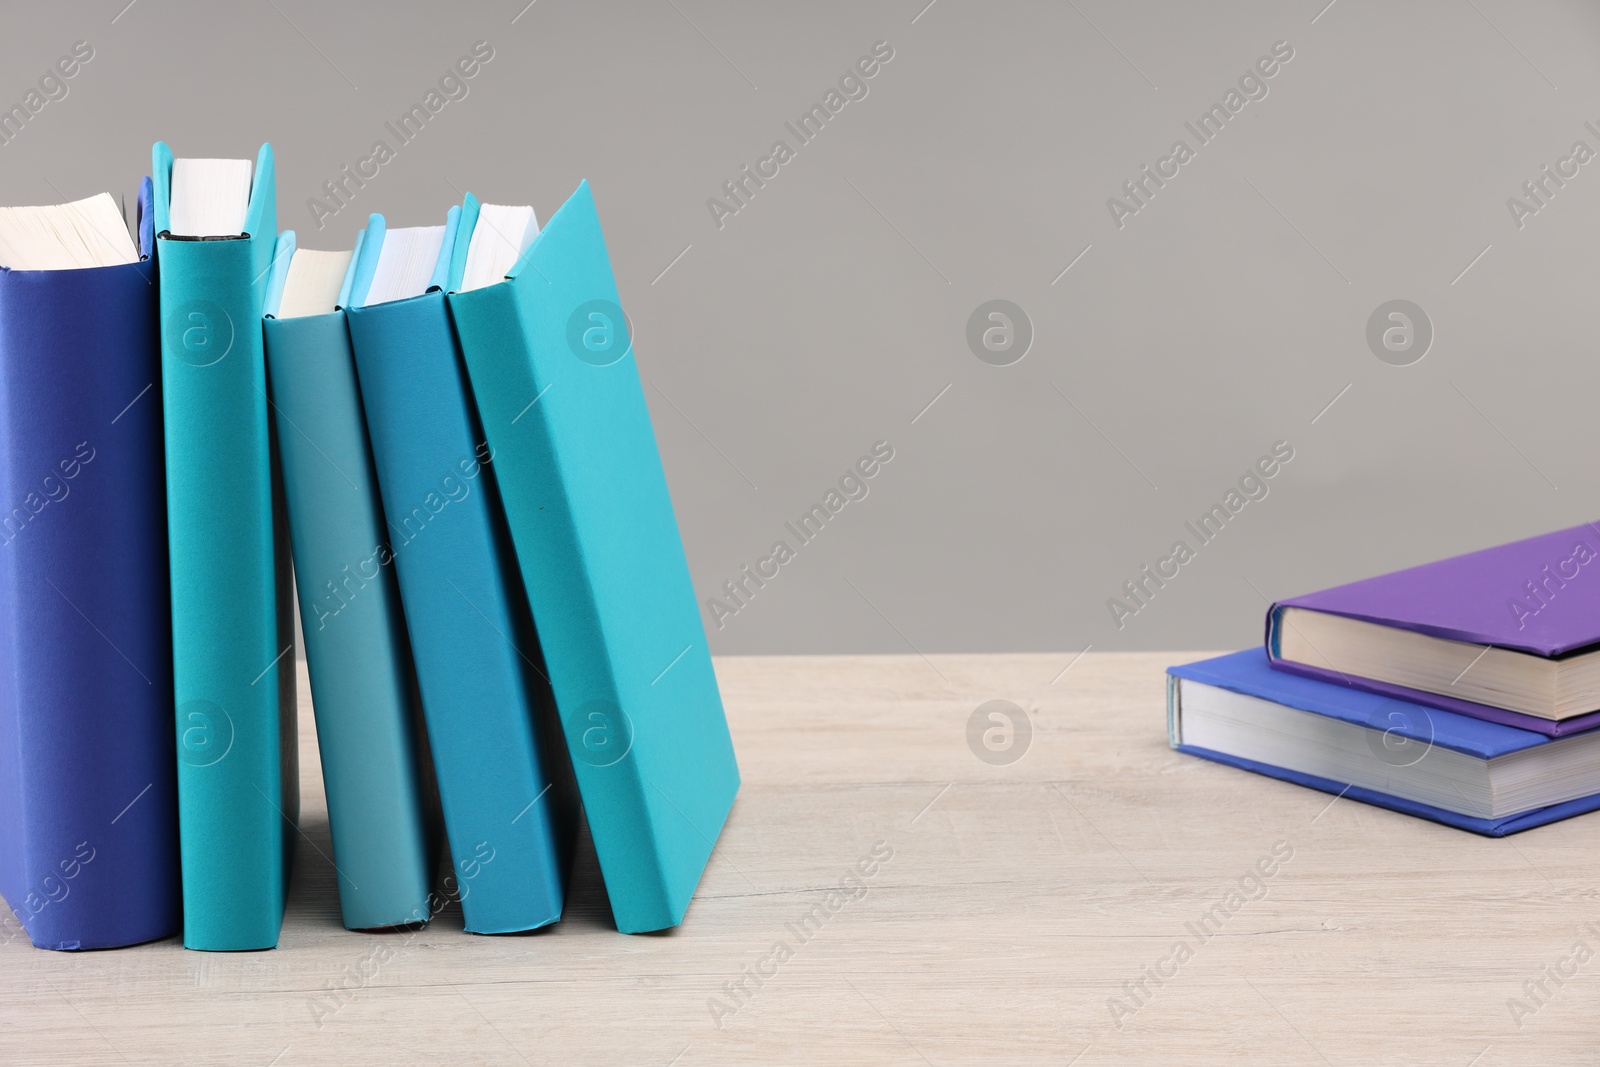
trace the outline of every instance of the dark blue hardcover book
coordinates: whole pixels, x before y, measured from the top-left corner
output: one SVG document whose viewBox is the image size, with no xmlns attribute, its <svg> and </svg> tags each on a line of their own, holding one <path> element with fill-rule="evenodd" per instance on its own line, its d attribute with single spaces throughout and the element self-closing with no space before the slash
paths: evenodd
<svg viewBox="0 0 1600 1067">
<path fill-rule="evenodd" d="M 1416 703 L 1275 670 L 1260 647 L 1168 669 L 1168 727 L 1170 744 L 1178 751 L 1307 787 L 1485 835 L 1498 837 L 1600 809 L 1600 729 L 1557 738 Z"/>
<path fill-rule="evenodd" d="M 0 889 L 34 945 L 52 949 L 93 949 L 127 945 L 175 934 L 181 922 L 157 291 L 152 266 L 148 179 L 141 193 L 140 260 L 112 266 L 29 270 L 0 268 Z"/>
</svg>

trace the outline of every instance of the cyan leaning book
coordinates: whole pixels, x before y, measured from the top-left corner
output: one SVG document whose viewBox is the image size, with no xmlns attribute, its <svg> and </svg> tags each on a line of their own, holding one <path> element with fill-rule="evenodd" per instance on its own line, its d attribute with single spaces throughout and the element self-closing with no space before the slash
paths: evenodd
<svg viewBox="0 0 1600 1067">
<path fill-rule="evenodd" d="M 1564 736 L 1600 725 L 1600 526 L 1589 523 L 1417 566 L 1279 602 L 1268 611 L 1266 643 L 1276 668 L 1553 736 Z"/>
<path fill-rule="evenodd" d="M 1256 648 L 1168 670 L 1168 742 L 1179 751 L 1344 797 L 1491 836 L 1500 836 L 1600 809 L 1600 730 L 1559 738 L 1272 669 L 1263 650 Z"/>
<path fill-rule="evenodd" d="M 109 195 L 59 208 L 7 210 L 102 218 L 117 255 L 89 259 L 106 265 L 35 269 L 0 235 L 0 605 L 0 889 L 34 945 L 51 949 L 100 949 L 138 943 L 175 934 L 181 923 L 178 852 L 157 313 L 147 181 L 140 195 L 140 246 L 136 249 Z M 70 216 L 48 230 L 71 229 Z"/>
<path fill-rule="evenodd" d="M 243 951 L 276 946 L 283 915 L 299 805 L 291 578 L 286 524 L 271 440 L 261 323 L 276 230 L 272 152 L 264 144 L 252 172 L 249 161 L 176 159 L 164 143 L 153 148 L 156 262 L 159 269 L 180 828 L 186 948 Z"/>
<path fill-rule="evenodd" d="M 462 257 L 449 300 L 483 421 L 588 819 L 618 928 L 627 933 L 662 929 L 680 924 L 739 788 L 739 774 L 700 615 L 594 202 L 584 182 L 500 281 L 473 288 L 461 277 L 473 256 Z M 472 244 L 505 240 L 480 221 Z"/>
<path fill-rule="evenodd" d="M 429 894 L 438 853 L 436 803 L 400 594 L 392 566 L 345 317 L 335 306 L 352 254 L 296 249 L 293 230 L 279 237 L 266 305 L 265 345 L 317 733 L 343 922 L 348 929 L 376 929 L 429 919 Z"/>
<path fill-rule="evenodd" d="M 457 208 L 446 226 L 391 229 L 375 214 L 363 233 L 342 305 L 346 311 L 388 529 L 387 551 L 398 574 L 456 882 L 467 931 L 487 934 L 530 930 L 556 922 L 561 917 L 577 821 L 570 772 L 552 719 L 537 641 L 505 527 L 489 448 L 483 441 L 437 275 L 448 261 Z"/>
</svg>

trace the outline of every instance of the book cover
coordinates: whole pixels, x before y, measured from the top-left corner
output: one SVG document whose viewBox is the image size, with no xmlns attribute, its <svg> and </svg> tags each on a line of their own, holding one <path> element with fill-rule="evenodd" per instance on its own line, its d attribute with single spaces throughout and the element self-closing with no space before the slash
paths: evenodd
<svg viewBox="0 0 1600 1067">
<path fill-rule="evenodd" d="M 617 926 L 626 933 L 664 929 L 680 924 L 740 787 L 735 755 L 632 348 L 593 198 L 585 182 L 550 220 L 504 283 L 450 295 L 450 303 L 498 475 L 507 514 Z"/>
<path fill-rule="evenodd" d="M 1501 836 L 1600 809 L 1600 793 L 1497 819 L 1473 817 L 1378 791 L 1183 743 L 1179 731 L 1176 679 L 1186 679 L 1262 699 L 1487 760 L 1552 743 L 1549 736 L 1443 710 L 1275 670 L 1262 649 L 1257 648 L 1168 669 L 1168 741 L 1175 750 L 1270 777 L 1489 836 Z"/>
<path fill-rule="evenodd" d="M 159 273 L 180 836 L 186 947 L 213 950 L 243 950 L 275 947 L 283 915 L 298 815 L 295 663 L 289 552 L 267 400 L 261 319 L 276 230 L 272 148 L 264 144 L 256 161 L 244 236 L 221 239 L 177 239 L 168 230 L 173 153 L 160 142 L 153 149 L 155 248 Z"/>
<path fill-rule="evenodd" d="M 346 310 L 388 532 L 385 550 L 398 576 L 454 869 L 448 891 L 459 892 L 467 931 L 505 934 L 555 923 L 562 914 L 577 818 L 567 761 L 558 738 L 552 741 L 545 670 L 503 517 L 492 452 L 478 423 L 442 290 L 371 306 L 362 306 L 383 244 L 384 221 L 375 215 L 360 244 Z"/>
<path fill-rule="evenodd" d="M 99 949 L 138 943 L 175 934 L 181 923 L 178 850 L 157 293 L 151 255 L 150 186 L 147 179 L 140 198 L 140 263 L 70 270 L 0 270 L 0 592 L 0 891 L 33 944 L 48 949 Z"/>
<path fill-rule="evenodd" d="M 1555 721 L 1278 658 L 1282 610 L 1293 607 L 1326 612 L 1450 640 L 1501 647 L 1544 657 L 1556 657 L 1600 643 L 1600 528 L 1585 524 L 1279 601 L 1266 614 L 1266 646 L 1276 669 L 1341 684 L 1551 736 L 1563 736 L 1600 726 L 1600 711 Z"/>
<path fill-rule="evenodd" d="M 283 480 L 341 910 L 347 929 L 374 929 L 428 919 L 429 894 L 438 851 L 431 764 L 421 730 L 421 711 L 398 586 L 386 548 L 387 538 L 345 318 L 341 311 L 279 319 L 270 296 L 264 331 L 273 412 Z M 294 253 L 294 233 L 282 234 L 274 260 L 282 270 Z"/>
</svg>

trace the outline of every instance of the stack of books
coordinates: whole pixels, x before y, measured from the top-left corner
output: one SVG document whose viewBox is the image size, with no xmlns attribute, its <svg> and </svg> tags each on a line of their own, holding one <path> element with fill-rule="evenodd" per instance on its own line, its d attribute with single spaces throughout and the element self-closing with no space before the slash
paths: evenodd
<svg viewBox="0 0 1600 1067">
<path fill-rule="evenodd" d="M 51 207 L 0 208 L 0 657 L 0 890 L 34 945 L 55 949 L 109 948 L 182 933 L 187 948 L 248 951 L 277 945 L 300 830 L 294 596 L 299 600 L 343 920 L 354 931 L 418 925 L 458 900 L 469 933 L 536 930 L 561 918 L 581 810 L 588 822 L 618 930 L 644 933 L 680 924 L 739 788 L 738 768 L 596 208 L 586 183 L 540 228 L 532 207 L 484 205 L 470 194 L 424 226 L 394 227 L 374 214 L 352 249 L 312 251 L 277 229 L 273 153 L 264 145 L 255 160 L 179 158 L 157 143 L 131 226 L 109 194 Z"/>
<path fill-rule="evenodd" d="M 1169 743 L 1178 751 L 1483 834 L 1501 836 L 1600 808 L 1600 525 L 1590 523 L 1277 602 L 1268 610 L 1264 646 L 1168 670 Z"/>
</svg>

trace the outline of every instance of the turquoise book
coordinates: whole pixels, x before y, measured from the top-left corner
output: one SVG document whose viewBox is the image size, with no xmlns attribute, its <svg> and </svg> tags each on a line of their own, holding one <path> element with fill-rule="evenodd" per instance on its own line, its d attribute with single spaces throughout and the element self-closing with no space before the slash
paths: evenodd
<svg viewBox="0 0 1600 1067">
<path fill-rule="evenodd" d="M 444 893 L 460 897 L 466 930 L 484 934 L 525 931 L 555 923 L 562 915 L 577 818 L 571 771 L 552 708 L 542 657 L 503 515 L 491 448 L 484 442 L 446 306 L 443 281 L 452 257 L 460 210 L 453 207 L 444 225 L 389 229 L 381 215 L 372 215 L 342 293 L 387 527 L 387 550 L 399 582 L 453 868 Z"/>
<path fill-rule="evenodd" d="M 654 931 L 681 923 L 741 784 L 735 756 L 631 342 L 591 191 L 584 182 L 531 241 L 517 223 L 527 209 L 465 203 L 462 227 L 475 214 L 469 240 L 456 242 L 449 300 L 494 466 L 617 928 L 625 932 Z"/>
<path fill-rule="evenodd" d="M 298 815 L 295 661 L 288 538 L 268 411 L 261 320 L 276 233 L 273 155 L 265 144 L 255 161 L 175 158 L 166 144 L 153 148 L 155 249 L 159 283 L 171 596 L 180 856 L 185 947 L 208 951 L 274 948 L 281 928 Z"/>
<path fill-rule="evenodd" d="M 345 317 L 336 307 L 353 253 L 297 248 L 294 231 L 283 232 L 273 257 L 263 325 L 270 391 L 284 488 L 337 884 L 344 925 L 353 931 L 392 927 L 431 919 L 429 896 L 438 854 L 436 804 L 409 642 L 377 485 Z"/>
</svg>

